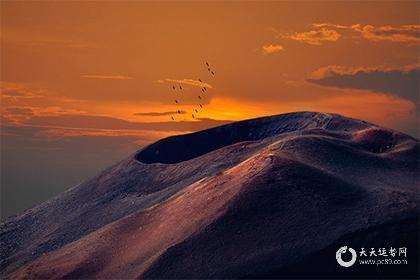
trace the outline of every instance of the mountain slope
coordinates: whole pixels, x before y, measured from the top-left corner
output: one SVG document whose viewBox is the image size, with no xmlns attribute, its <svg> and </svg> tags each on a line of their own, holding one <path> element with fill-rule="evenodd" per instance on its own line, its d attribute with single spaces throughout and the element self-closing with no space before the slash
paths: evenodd
<svg viewBox="0 0 420 280">
<path fill-rule="evenodd" d="M 104 171 L 96 177 L 47 202 L 5 221 L 0 227 L 1 256 L 1 275 L 10 278 L 201 278 L 276 277 L 299 275 L 296 265 L 312 263 L 317 257 L 325 255 L 324 262 L 335 261 L 335 242 L 344 238 L 358 245 L 361 241 L 360 232 L 370 236 L 373 230 L 381 228 L 379 235 L 392 234 L 394 243 L 418 244 L 416 224 L 419 208 L 419 141 L 403 134 L 360 121 L 332 114 L 305 112 L 299 112 L 238 122 L 195 133 L 167 138 L 150 145 L 127 159 Z M 330 269 L 315 266 L 312 271 L 332 275 L 338 270 L 330 264 Z M 398 226 L 403 226 L 407 234 L 400 236 Z M 418 273 L 412 266 L 403 268 L 411 273 Z M 331 256 L 325 251 L 334 250 Z"/>
</svg>

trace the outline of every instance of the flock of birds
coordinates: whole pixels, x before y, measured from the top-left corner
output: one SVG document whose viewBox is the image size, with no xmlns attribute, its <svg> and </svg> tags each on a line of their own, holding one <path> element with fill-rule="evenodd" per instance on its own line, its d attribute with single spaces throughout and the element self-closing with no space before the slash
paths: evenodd
<svg viewBox="0 0 420 280">
<path fill-rule="evenodd" d="M 192 118 L 195 119 L 198 113 L 204 108 L 202 102 L 204 96 L 207 92 L 207 88 L 204 86 L 201 86 L 201 93 L 197 95 L 198 100 L 197 105 L 199 107 L 195 107 L 191 113 Z M 205 62 L 205 65 L 209 74 L 209 75 L 214 76 L 215 74 L 210 65 L 208 62 Z M 183 89 L 182 84 L 177 84 L 179 85 L 172 85 L 172 90 L 176 90 L 178 89 L 182 91 Z M 175 99 L 174 101 L 177 106 L 181 105 L 179 99 Z M 179 107 L 178 108 L 176 112 L 178 114 L 182 114 L 186 112 L 181 111 Z M 204 83 L 203 82 L 200 78 L 196 81 L 200 82 L 200 86 Z M 175 121 L 175 118 L 172 114 L 171 119 L 171 120 Z"/>
</svg>

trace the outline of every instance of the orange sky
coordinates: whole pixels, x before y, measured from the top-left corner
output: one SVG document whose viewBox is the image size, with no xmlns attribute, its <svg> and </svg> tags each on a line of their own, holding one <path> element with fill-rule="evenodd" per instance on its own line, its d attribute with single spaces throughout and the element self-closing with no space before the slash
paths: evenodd
<svg viewBox="0 0 420 280">
<path fill-rule="evenodd" d="M 1 108 L 3 150 L 18 150 L 36 143 L 37 149 L 46 149 L 52 141 L 75 141 L 76 137 L 93 137 L 102 143 L 113 137 L 122 137 L 131 144 L 130 148 L 119 142 L 123 147 L 121 154 L 128 154 L 137 148 L 158 138 L 252 117 L 304 110 L 332 112 L 363 119 L 417 136 L 418 116 L 419 27 L 419 1 L 369 2 L 310 1 L 288 2 L 169 2 L 71 1 L 23 2 L 1 1 Z M 192 120 L 191 113 L 197 107 L 200 88 L 193 84 L 200 78 L 210 86 L 202 101 L 204 108 Z M 184 110 L 185 114 L 175 114 L 175 122 L 171 122 L 169 112 Z M 216 76 L 209 75 L 205 65 L 208 60 Z M 171 89 L 172 84 L 182 84 L 184 89 L 180 91 Z M 10 138 L 25 137 L 24 143 Z M 181 102 L 179 106 L 174 103 L 175 98 Z M 111 163 L 108 157 L 102 165 Z"/>
<path fill-rule="evenodd" d="M 9 107 L 30 108 L 37 114 L 76 114 L 109 116 L 134 121 L 167 121 L 169 116 L 153 117 L 133 115 L 139 112 L 165 112 L 179 110 L 174 103 L 174 95 L 183 103 L 179 108 L 188 112 L 180 119 L 190 119 L 191 104 L 196 106 L 199 88 L 186 85 L 181 98 L 170 90 L 171 83 L 158 83 L 166 79 L 179 80 L 200 78 L 213 86 L 204 102 L 207 106 L 198 116 L 204 118 L 234 120 L 298 110 L 320 110 L 341 113 L 395 127 L 395 123 L 389 123 L 389 115 L 406 113 L 405 120 L 415 104 L 398 101 L 399 107 L 392 106 L 396 99 L 379 93 L 365 92 L 357 93 L 317 86 L 305 81 L 317 69 L 332 65 L 343 67 L 379 67 L 398 68 L 418 63 L 419 29 L 411 33 L 387 34 L 383 40 L 369 37 L 357 30 L 369 26 L 374 30 L 388 26 L 398 28 L 408 25 L 418 25 L 418 2 L 392 2 L 354 3 L 325 2 L 213 3 L 79 2 L 2 2 L 2 90 L 13 88 L 30 93 L 39 93 L 34 97 L 2 98 L 2 111 Z M 206 70 L 204 61 L 209 61 L 217 74 L 212 78 Z M 374 103 L 376 99 L 379 104 L 365 109 L 367 100 Z M 318 26 L 323 22 L 331 25 Z"/>
</svg>

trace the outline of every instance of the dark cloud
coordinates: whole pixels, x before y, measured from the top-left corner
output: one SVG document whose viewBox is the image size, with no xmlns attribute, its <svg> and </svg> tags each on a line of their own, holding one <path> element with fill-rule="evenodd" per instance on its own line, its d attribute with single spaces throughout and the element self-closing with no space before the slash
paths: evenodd
<svg viewBox="0 0 420 280">
<path fill-rule="evenodd" d="M 25 122 L 26 125 L 53 127 L 72 128 L 95 129 L 126 130 L 140 130 L 163 131 L 194 131 L 225 124 L 232 121 L 226 120 L 202 119 L 195 121 L 179 121 L 157 122 L 134 122 L 116 118 L 103 116 L 85 115 L 58 115 L 56 116 L 34 116 Z"/>
<path fill-rule="evenodd" d="M 411 101 L 419 107 L 419 83 L 420 67 L 416 67 L 408 70 L 402 69 L 362 69 L 355 71 L 344 71 L 337 68 L 331 68 L 326 71 L 322 77 L 307 79 L 309 82 L 320 85 L 341 88 L 362 89 L 391 94 L 391 95 Z"/>
<path fill-rule="evenodd" d="M 165 116 L 175 114 L 179 114 L 177 111 L 168 111 L 166 112 L 146 112 L 134 113 L 134 115 L 141 116 Z M 180 111 L 180 114 L 187 114 L 186 113 L 186 111 Z"/>
</svg>

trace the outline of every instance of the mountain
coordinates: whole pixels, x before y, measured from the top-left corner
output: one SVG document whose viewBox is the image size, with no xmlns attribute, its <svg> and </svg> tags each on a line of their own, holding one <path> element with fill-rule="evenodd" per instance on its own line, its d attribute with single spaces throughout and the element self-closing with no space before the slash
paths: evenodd
<svg viewBox="0 0 420 280">
<path fill-rule="evenodd" d="M 1 257 L 0 274 L 3 279 L 96 278 L 122 279 L 143 278 L 260 278 L 327 277 L 400 278 L 418 276 L 418 264 L 420 144 L 418 140 L 403 134 L 368 123 L 334 114 L 307 112 L 297 112 L 242 121 L 189 134 L 165 138 L 146 147 L 87 181 L 38 206 L 5 220 L 0 226 Z M 408 264 L 392 265 L 368 265 L 356 264 L 351 267 L 340 267 L 336 260 L 336 252 L 342 245 L 357 249 L 406 247 Z"/>
</svg>

